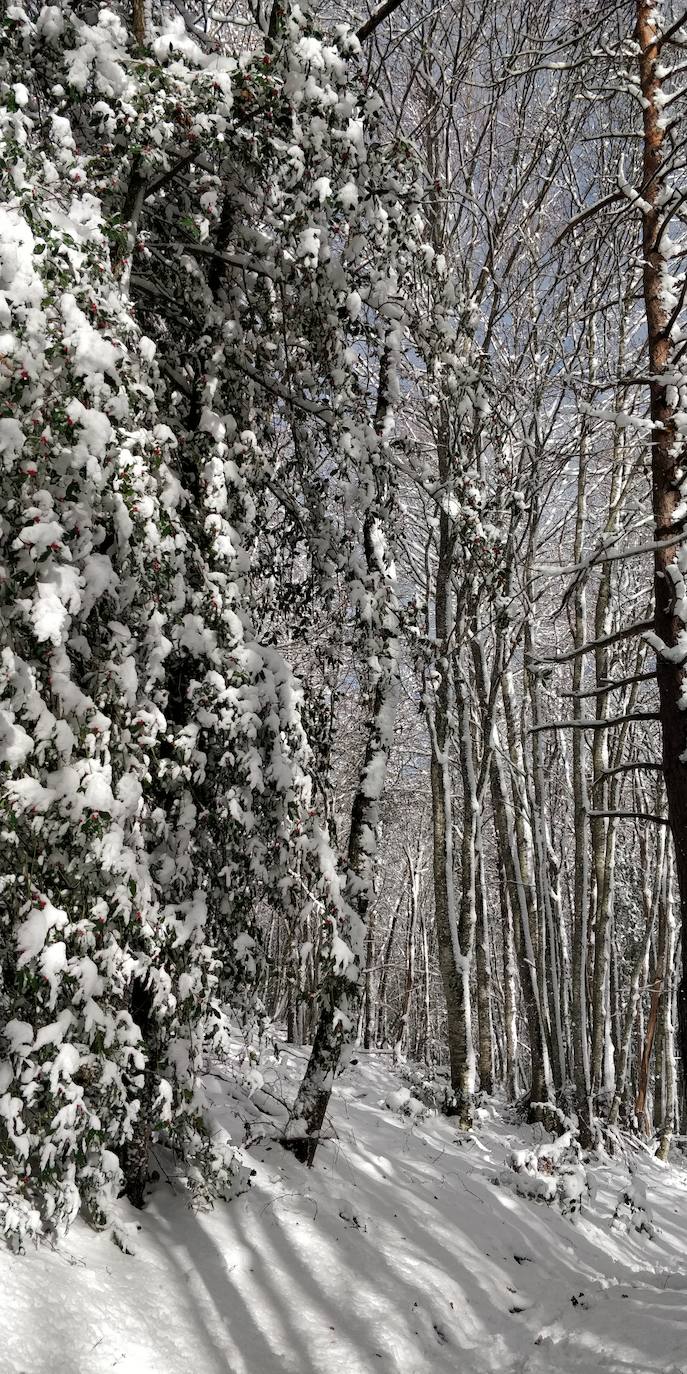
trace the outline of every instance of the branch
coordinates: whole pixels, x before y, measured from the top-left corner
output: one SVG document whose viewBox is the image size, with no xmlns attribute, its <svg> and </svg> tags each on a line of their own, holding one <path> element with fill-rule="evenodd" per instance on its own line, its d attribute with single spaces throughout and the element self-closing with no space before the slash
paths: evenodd
<svg viewBox="0 0 687 1374">
<path fill-rule="evenodd" d="M 177 241 L 172 246 L 192 255 L 208 257 L 247 272 L 268 277 L 272 280 L 276 280 L 275 274 L 276 266 L 270 267 L 261 265 L 247 255 L 230 254 L 201 243 Z"/>
<path fill-rule="evenodd" d="M 307 534 L 307 525 L 304 518 L 304 513 L 293 496 L 274 476 L 270 475 L 265 480 L 268 488 L 282 505 Z M 193 397 L 193 386 L 184 377 L 165 360 L 161 359 L 159 363 L 160 369 L 189 400 Z M 307 893 L 312 900 L 316 900 L 311 893 Z"/>
<path fill-rule="evenodd" d="M 627 818 L 645 820 L 661 825 L 669 825 L 669 819 L 652 814 L 636 811 L 591 811 L 586 814 L 591 818 Z"/>
<path fill-rule="evenodd" d="M 687 11 L 685 11 L 680 18 L 676 21 L 663 33 L 658 35 L 655 46 L 660 50 L 661 45 L 667 42 L 670 42 L 674 35 L 678 30 L 684 26 L 687 19 Z"/>
<path fill-rule="evenodd" d="M 567 566 L 542 564 L 534 567 L 534 573 L 538 576 L 549 576 L 570 575 L 588 570 L 597 564 L 623 560 L 641 556 L 645 554 L 680 544 L 686 539 L 684 531 L 664 540 L 653 541 L 624 550 L 609 553 L 600 552 L 577 564 Z"/>
<path fill-rule="evenodd" d="M 611 634 L 589 642 L 564 654 L 548 656 L 532 662 L 528 666 L 536 668 L 549 663 L 556 664 L 569 661 L 583 654 L 595 651 L 598 647 L 604 647 L 654 628 L 654 619 L 650 618 L 633 624 Z"/>
<path fill-rule="evenodd" d="M 181 0 L 171 0 L 175 8 L 184 20 L 187 32 L 191 34 L 201 46 L 211 46 L 211 41 L 208 35 L 204 33 L 195 26 L 192 15 Z"/>
<path fill-rule="evenodd" d="M 177 174 L 180 171 L 203 155 L 199 150 L 194 150 L 179 159 L 168 171 L 159 175 L 147 184 L 145 195 L 146 199 L 152 194 L 160 189 L 171 181 Z"/>
<path fill-rule="evenodd" d="M 329 425 L 334 422 L 334 412 L 327 407 L 303 397 L 298 397 L 292 394 L 278 382 L 260 375 L 253 367 L 232 357 L 228 359 L 229 365 L 249 378 L 259 386 L 285 403 Z"/>
<path fill-rule="evenodd" d="M 379 25 L 397 9 L 401 6 L 402 0 L 384 0 L 360 27 L 356 32 L 356 36 L 360 42 L 364 41 L 376 30 Z"/>
<path fill-rule="evenodd" d="M 581 720 L 563 721 L 539 724 L 530 728 L 529 733 L 533 734 L 545 730 L 570 729 L 603 729 L 635 721 L 656 721 L 660 720 L 659 712 L 633 712 L 617 717 L 598 720 L 585 719 Z"/>
<path fill-rule="evenodd" d="M 194 393 L 192 381 L 186 378 L 176 369 L 164 359 L 160 358 L 158 364 L 161 372 L 165 374 L 179 391 L 189 399 L 192 399 Z"/>
<path fill-rule="evenodd" d="M 625 198 L 623 192 L 619 190 L 611 193 L 593 205 L 582 211 L 571 220 L 563 229 L 556 238 L 551 245 L 551 249 L 555 248 L 570 231 L 598 211 L 615 202 Z"/>
<path fill-rule="evenodd" d="M 655 680 L 656 676 L 655 670 L 607 682 L 605 685 L 579 691 L 561 692 L 559 695 L 565 698 L 573 698 L 578 699 L 604 695 L 620 688 L 644 681 Z"/>
<path fill-rule="evenodd" d="M 592 789 L 608 778 L 617 774 L 635 770 L 650 771 L 663 771 L 663 766 L 661 762 L 650 760 L 644 761 L 634 761 L 625 763 L 603 771 L 591 782 Z"/>
</svg>

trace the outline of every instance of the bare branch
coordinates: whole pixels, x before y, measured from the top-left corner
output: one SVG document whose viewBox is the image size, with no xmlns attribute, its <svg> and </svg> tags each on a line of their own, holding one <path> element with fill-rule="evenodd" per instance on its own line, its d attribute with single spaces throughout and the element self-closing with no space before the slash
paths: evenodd
<svg viewBox="0 0 687 1374">
<path fill-rule="evenodd" d="M 658 712 L 632 712 L 618 717 L 598 720 L 587 719 L 562 721 L 538 724 L 529 729 L 531 734 L 546 730 L 573 729 L 589 730 L 604 729 L 636 721 L 657 721 L 661 718 Z"/>
<path fill-rule="evenodd" d="M 685 11 L 680 18 L 673 23 L 666 31 L 658 36 L 656 46 L 659 51 L 663 43 L 670 42 L 674 35 L 684 26 L 687 19 L 687 11 Z"/>
<path fill-rule="evenodd" d="M 625 763 L 603 771 L 592 782 L 591 786 L 593 788 L 612 776 L 631 771 L 654 771 L 663 772 L 663 765 L 659 761 L 651 760 L 633 761 Z"/>
<path fill-rule="evenodd" d="M 559 694 L 565 698 L 586 698 L 608 694 L 623 687 L 633 685 L 638 682 L 655 680 L 656 676 L 655 670 L 607 682 L 602 685 L 580 691 L 563 692 Z"/>
<path fill-rule="evenodd" d="M 585 221 L 600 210 L 620 200 L 624 199 L 624 193 L 619 190 L 608 195 L 593 205 L 588 207 L 573 218 L 568 223 L 555 239 L 551 245 L 551 249 L 555 248 L 569 232 Z"/>
<path fill-rule="evenodd" d="M 636 811 L 595 811 L 587 813 L 590 818 L 611 818 L 634 819 L 644 820 L 661 825 L 668 826 L 669 822 L 667 818 L 655 815 L 655 814 Z"/>
<path fill-rule="evenodd" d="M 173 245 L 184 252 L 194 255 L 211 258 L 248 273 L 266 276 L 273 280 L 276 280 L 276 267 L 262 265 L 247 255 L 241 254 L 229 254 L 202 243 L 178 241 Z"/>
<path fill-rule="evenodd" d="M 628 549 L 610 553 L 600 552 L 577 564 L 565 566 L 543 564 L 538 566 L 534 569 L 536 576 L 547 576 L 570 575 L 587 570 L 597 564 L 605 563 L 629 559 L 659 550 L 675 546 L 685 541 L 685 533 L 683 531 L 664 540 L 648 542 Z"/>
<path fill-rule="evenodd" d="M 634 636 L 654 628 L 654 619 L 646 619 L 630 625 L 607 636 L 601 637 L 560 655 L 545 656 L 528 665 L 535 668 L 549 664 L 564 663 L 581 655 Z"/>
<path fill-rule="evenodd" d="M 401 6 L 402 0 L 385 0 L 378 7 L 360 27 L 357 31 L 356 35 L 360 43 L 364 41 L 376 30 L 379 25 L 397 9 Z"/>
<path fill-rule="evenodd" d="M 250 365 L 232 358 L 231 365 L 254 382 L 263 389 L 289 405 L 327 424 L 332 424 L 334 420 L 334 414 L 330 409 L 304 397 L 294 395 L 276 380 L 265 377 Z"/>
</svg>

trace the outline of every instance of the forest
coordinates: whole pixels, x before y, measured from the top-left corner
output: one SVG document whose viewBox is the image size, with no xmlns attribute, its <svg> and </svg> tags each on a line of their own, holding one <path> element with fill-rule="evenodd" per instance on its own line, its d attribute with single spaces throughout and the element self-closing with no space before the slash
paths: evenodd
<svg viewBox="0 0 687 1374">
<path fill-rule="evenodd" d="M 346 7 L 333 0 L 0 0 L 0 1237 L 0 1374 L 338 1374 L 545 1374 L 686 1374 L 687 1068 L 687 111 L 687 12 L 674 0 L 385 0 Z M 294 1325 L 289 1288 L 303 1263 L 339 1278 Z M 269 1261 L 266 1235 L 293 1250 Z"/>
</svg>

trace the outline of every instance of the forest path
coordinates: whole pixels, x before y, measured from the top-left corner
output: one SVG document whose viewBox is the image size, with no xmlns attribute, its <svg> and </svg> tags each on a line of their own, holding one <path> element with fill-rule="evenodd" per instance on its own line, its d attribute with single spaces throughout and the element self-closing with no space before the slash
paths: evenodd
<svg viewBox="0 0 687 1374">
<path fill-rule="evenodd" d="M 400 1080 L 387 1056 L 363 1054 L 334 1089 L 331 1140 L 322 1145 L 315 1169 L 306 1172 L 271 1139 L 302 1068 L 303 1052 L 284 1046 L 251 1100 L 222 1065 L 206 1081 L 217 1117 L 239 1140 L 245 1126 L 262 1138 L 246 1156 L 256 1172 L 250 1191 L 207 1214 L 193 1215 L 163 1178 L 141 1217 L 127 1210 L 127 1221 L 139 1226 L 136 1255 L 128 1257 L 79 1222 L 60 1248 L 14 1257 L 0 1253 L 0 1374 L 292 1374 L 593 1374 L 687 1374 L 687 1171 L 680 1161 L 664 1166 L 642 1151 L 632 1158 L 637 1177 L 646 1188 L 656 1227 L 655 1237 L 610 1229 L 618 1193 L 630 1181 L 626 1162 L 607 1160 L 593 1167 L 593 1197 L 575 1221 L 496 1182 L 509 1150 L 542 1140 L 542 1130 L 517 1123 L 512 1112 L 490 1102 L 472 1137 L 459 1136 L 450 1120 L 436 1115 L 413 1121 L 384 1105 Z"/>
</svg>

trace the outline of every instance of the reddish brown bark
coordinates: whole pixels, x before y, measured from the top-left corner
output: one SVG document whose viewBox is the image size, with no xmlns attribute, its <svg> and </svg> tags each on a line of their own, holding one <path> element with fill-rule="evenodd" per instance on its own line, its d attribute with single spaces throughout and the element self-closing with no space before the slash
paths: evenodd
<svg viewBox="0 0 687 1374">
<path fill-rule="evenodd" d="M 670 317 L 664 294 L 665 198 L 666 131 L 663 126 L 662 79 L 659 66 L 661 44 L 653 2 L 637 0 L 637 38 L 640 48 L 639 71 L 643 102 L 643 174 L 641 192 L 643 203 L 643 289 L 647 327 L 650 374 L 650 397 L 653 510 L 658 541 L 684 527 L 684 518 L 675 520 L 682 499 L 677 471 L 683 460 L 682 446 L 677 444 L 674 408 L 668 382 L 671 375 Z M 683 935 L 683 964 L 682 999 L 687 985 L 687 765 L 681 760 L 687 749 L 687 715 L 680 707 L 685 667 L 657 654 L 657 675 L 662 735 L 662 755 L 670 825 L 674 843 Z M 655 633 L 666 646 L 673 649 L 683 625 L 676 615 L 672 580 L 665 570 L 677 555 L 674 547 L 655 551 Z M 682 1062 L 687 1065 L 687 1021 L 683 1015 L 680 1030 Z"/>
</svg>

